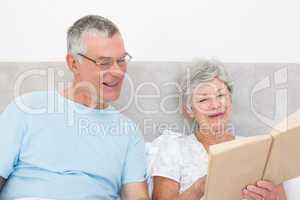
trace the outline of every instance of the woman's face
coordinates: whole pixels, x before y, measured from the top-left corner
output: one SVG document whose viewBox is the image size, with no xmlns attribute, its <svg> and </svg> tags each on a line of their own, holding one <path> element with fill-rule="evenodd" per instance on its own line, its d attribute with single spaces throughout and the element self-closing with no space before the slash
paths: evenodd
<svg viewBox="0 0 300 200">
<path fill-rule="evenodd" d="M 201 83 L 194 88 L 193 87 L 192 102 L 192 106 L 191 117 L 195 118 L 202 132 L 216 133 L 220 134 L 225 132 L 228 127 L 230 120 L 232 112 L 232 102 L 231 95 L 226 85 L 222 80 L 216 78 L 212 80 L 204 83 Z"/>
</svg>

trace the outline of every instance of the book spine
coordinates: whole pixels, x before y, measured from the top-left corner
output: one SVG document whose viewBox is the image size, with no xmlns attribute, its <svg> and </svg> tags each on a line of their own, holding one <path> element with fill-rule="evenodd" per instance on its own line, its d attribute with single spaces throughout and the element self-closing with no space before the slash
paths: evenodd
<svg viewBox="0 0 300 200">
<path fill-rule="evenodd" d="M 268 152 L 266 160 L 263 171 L 262 175 L 261 180 L 264 180 L 265 175 L 269 160 L 270 160 L 271 153 L 274 141 L 275 141 L 275 137 L 274 139 L 273 135 L 269 135 L 271 136 L 271 142 Z"/>
</svg>

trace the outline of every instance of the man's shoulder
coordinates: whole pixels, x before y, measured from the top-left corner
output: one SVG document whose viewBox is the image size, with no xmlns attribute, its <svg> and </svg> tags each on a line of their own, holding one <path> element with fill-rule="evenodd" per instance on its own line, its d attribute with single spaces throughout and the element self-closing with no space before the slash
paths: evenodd
<svg viewBox="0 0 300 200">
<path fill-rule="evenodd" d="M 109 120 L 109 124 L 107 125 L 117 128 L 121 135 L 122 134 L 123 136 L 136 137 L 142 137 L 142 132 L 138 124 L 134 120 L 122 113 L 118 110 L 112 106 L 111 107 L 111 104 L 106 113 L 109 114 L 109 117 L 107 116 Z"/>
<path fill-rule="evenodd" d="M 25 106 L 34 106 L 47 105 L 48 101 L 49 103 L 52 97 L 53 98 L 55 93 L 52 91 L 33 91 L 31 92 L 25 93 L 16 97 L 13 102 L 19 105 L 22 104 Z"/>
<path fill-rule="evenodd" d="M 123 121 L 126 122 L 131 125 L 136 125 L 136 123 L 129 117 L 123 114 L 118 111 L 117 110 L 118 114 L 118 118 Z"/>
<path fill-rule="evenodd" d="M 43 91 L 33 91 L 35 92 L 30 92 L 19 95 L 16 95 L 16 96 L 9 104 L 6 108 L 5 110 L 15 110 L 19 112 L 30 114 L 31 113 L 40 112 L 42 108 L 43 109 L 46 109 L 48 105 L 51 92 Z"/>
<path fill-rule="evenodd" d="M 114 114 L 114 118 L 116 119 L 120 122 L 125 124 L 129 126 L 135 126 L 136 128 L 137 124 L 137 123 L 129 117 L 119 111 L 113 107 L 111 106 L 112 108 L 110 109 L 114 112 L 111 112 Z"/>
</svg>

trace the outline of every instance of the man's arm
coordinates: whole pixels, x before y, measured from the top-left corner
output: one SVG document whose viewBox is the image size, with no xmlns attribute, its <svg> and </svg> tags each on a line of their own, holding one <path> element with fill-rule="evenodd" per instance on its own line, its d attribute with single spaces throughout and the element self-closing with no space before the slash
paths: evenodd
<svg viewBox="0 0 300 200">
<path fill-rule="evenodd" d="M 149 199 L 148 194 L 146 181 L 139 183 L 130 183 L 123 185 L 122 190 L 122 200 L 147 200 Z"/>
<path fill-rule="evenodd" d="M 6 181 L 3 177 L 0 176 L 0 193 Z"/>
</svg>

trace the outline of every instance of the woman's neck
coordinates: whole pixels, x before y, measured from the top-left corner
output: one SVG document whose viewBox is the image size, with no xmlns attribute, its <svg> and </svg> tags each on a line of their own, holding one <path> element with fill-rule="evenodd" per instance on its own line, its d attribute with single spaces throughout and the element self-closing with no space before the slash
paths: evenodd
<svg viewBox="0 0 300 200">
<path fill-rule="evenodd" d="M 200 131 L 195 134 L 195 135 L 197 139 L 200 143 L 202 143 L 206 150 L 210 149 L 209 148 L 209 146 L 225 142 L 230 141 L 235 139 L 235 137 L 232 133 L 228 132 L 224 132 L 223 134 L 216 134 L 208 132 L 200 132 Z"/>
</svg>

